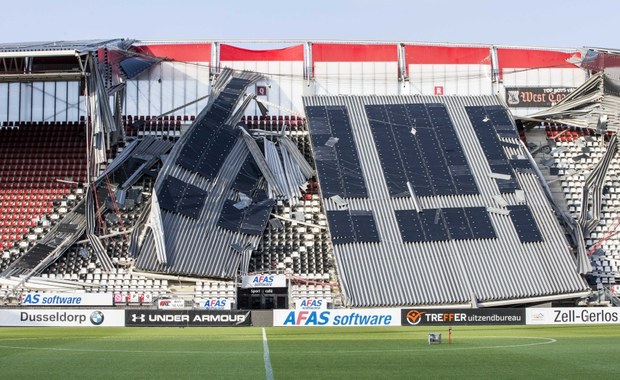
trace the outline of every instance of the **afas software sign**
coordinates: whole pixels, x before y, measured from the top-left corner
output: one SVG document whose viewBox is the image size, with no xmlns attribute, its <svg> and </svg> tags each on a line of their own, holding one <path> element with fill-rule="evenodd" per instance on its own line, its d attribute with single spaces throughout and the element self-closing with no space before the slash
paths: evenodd
<svg viewBox="0 0 620 380">
<path fill-rule="evenodd" d="M 0 310 L 0 326 L 48 326 L 71 327 L 118 326 L 125 326 L 125 314 L 123 310 L 104 310 L 82 309 L 37 309 L 6 309 Z"/>
<path fill-rule="evenodd" d="M 275 288 L 286 287 L 286 276 L 282 275 L 258 274 L 260 275 L 242 276 L 242 288 Z"/>
<path fill-rule="evenodd" d="M 203 309 L 212 310 L 232 310 L 232 304 L 229 299 L 223 298 L 207 298 L 202 300 L 201 300 L 200 304 Z"/>
<path fill-rule="evenodd" d="M 274 326 L 401 326 L 400 309 L 334 309 L 332 310 L 273 310 Z"/>
<path fill-rule="evenodd" d="M 490 309 L 401 309 L 402 326 L 432 325 L 521 325 L 525 324 L 525 309 L 498 308 L 496 309 L 488 308 Z"/>
<path fill-rule="evenodd" d="M 322 310 L 327 309 L 327 301 L 323 299 L 310 299 L 302 298 L 304 299 L 299 299 L 295 301 L 295 306 L 297 310 Z"/>
<path fill-rule="evenodd" d="M 113 296 L 108 293 L 23 293 L 21 296 L 21 305 L 26 306 L 107 306 L 111 306 L 113 303 Z"/>
</svg>

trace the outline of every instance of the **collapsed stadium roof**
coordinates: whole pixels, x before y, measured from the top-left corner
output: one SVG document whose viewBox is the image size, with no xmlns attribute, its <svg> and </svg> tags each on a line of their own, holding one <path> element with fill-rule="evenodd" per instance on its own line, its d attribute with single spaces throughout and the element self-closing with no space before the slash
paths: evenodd
<svg viewBox="0 0 620 380">
<path fill-rule="evenodd" d="M 275 201 L 298 202 L 306 181 L 315 174 L 284 129 L 273 132 L 251 130 L 240 117 L 257 116 L 260 108 L 248 109 L 252 100 L 259 100 L 274 113 L 308 117 L 312 148 L 307 161 L 316 163 L 322 200 L 316 209 L 325 208 L 330 232 L 325 239 L 324 224 L 314 238 L 335 251 L 337 276 L 326 265 L 322 277 L 315 277 L 291 267 L 264 266 L 256 270 L 283 273 L 310 283 L 329 279 L 340 282 L 346 306 L 449 305 L 492 306 L 585 296 L 589 288 L 580 275 L 590 271 L 582 234 L 577 236 L 575 257 L 547 197 L 547 188 L 498 96 L 317 96 L 302 98 L 301 94 L 496 94 L 498 85 L 521 84 L 517 77 L 533 67 L 540 71 L 566 70 L 580 84 L 584 73 L 565 61 L 574 51 L 534 51 L 492 46 L 442 46 L 395 43 L 363 46 L 345 43 L 305 43 L 278 50 L 256 51 L 218 43 L 133 44 L 124 40 L 97 41 L 7 46 L 0 48 L 0 59 L 4 56 L 43 57 L 88 51 L 89 74 L 84 91 L 85 109 L 91 134 L 88 181 L 102 192 L 98 201 L 89 190 L 78 231 L 60 230 L 74 242 L 83 231 L 104 271 L 115 269 L 100 237 L 95 234 L 95 218 L 106 210 L 105 197 L 115 195 L 120 201 L 135 179 L 144 174 L 157 178 L 147 206 L 131 235 L 130 253 L 135 260 L 135 269 L 162 274 L 230 279 L 247 273 L 250 259 L 261 245 Z M 144 132 L 170 114 L 178 112 L 197 116 L 195 122 L 180 129 L 176 143 L 144 136 L 131 143 L 110 163 L 107 149 L 110 141 L 132 129 Z M 36 250 L 5 274 L 33 272 L 44 255 Z M 46 250 L 46 264 L 67 248 L 64 243 Z M 116 175 L 106 193 L 105 176 L 121 168 L 126 174 Z M 585 93 L 601 86 L 594 76 L 584 89 Z M 23 80 L 49 80 L 39 72 Z M 108 166 L 99 178 L 99 164 Z M 224 66 L 256 71 L 232 71 Z M 292 248 L 284 255 L 292 263 Z M 11 81 L 14 73 L 0 73 Z M 21 102 L 14 114 L 22 115 Z M 461 81 L 462 72 L 472 73 Z"/>
<path fill-rule="evenodd" d="M 506 299 L 510 303 L 586 292 L 588 287 L 579 275 L 567 241 L 547 199 L 528 153 L 520 141 L 513 122 L 496 97 L 432 97 L 416 96 L 356 97 L 327 96 L 304 98 L 321 188 L 342 286 L 349 305 L 358 307 L 408 305 L 432 305 L 465 304 L 476 306 L 501 304 Z"/>
<path fill-rule="evenodd" d="M 167 273 L 225 278 L 234 278 L 239 272 L 247 274 L 251 251 L 257 247 L 269 218 L 276 199 L 292 199 L 301 196 L 300 188 L 312 174 L 312 170 L 290 140 L 285 135 L 273 136 L 279 143 L 278 147 L 264 136 L 257 137 L 263 144 L 262 151 L 251 133 L 237 125 L 246 107 L 254 98 L 245 94 L 247 87 L 255 83 L 261 76 L 250 72 L 235 73 L 225 69 L 216 82 L 207 107 L 171 151 L 157 179 L 146 236 L 137 253 L 137 268 Z"/>
</svg>

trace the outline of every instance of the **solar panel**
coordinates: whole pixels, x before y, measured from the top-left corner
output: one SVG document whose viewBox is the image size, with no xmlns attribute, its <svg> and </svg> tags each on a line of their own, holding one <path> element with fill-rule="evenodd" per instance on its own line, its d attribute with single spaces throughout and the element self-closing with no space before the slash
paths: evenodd
<svg viewBox="0 0 620 380">
<path fill-rule="evenodd" d="M 442 209 L 443 213 L 448 229 L 449 234 L 451 239 L 458 240 L 467 239 L 471 239 L 472 235 L 471 226 L 470 226 L 463 208 L 446 208 Z"/>
<path fill-rule="evenodd" d="M 530 208 L 526 205 L 513 205 L 507 207 L 510 212 L 510 217 L 519 237 L 519 238 L 522 243 L 535 242 L 539 242 L 543 240 L 542 235 L 538 227 Z"/>
<path fill-rule="evenodd" d="M 311 137 L 320 184 L 323 196 L 328 197 L 335 195 L 339 195 L 344 198 L 367 198 L 367 189 L 361 169 L 357 149 L 352 132 L 347 108 L 342 106 L 308 106 L 306 110 Z"/>
<path fill-rule="evenodd" d="M 525 159 L 511 159 L 510 162 L 511 167 L 515 170 L 519 171 L 520 172 L 532 172 L 533 170 L 532 166 L 529 160 Z"/>
<path fill-rule="evenodd" d="M 463 209 L 472 231 L 471 239 L 486 239 L 497 238 L 496 233 L 494 229 L 488 211 L 483 207 L 468 207 Z"/>
<path fill-rule="evenodd" d="M 422 242 L 426 240 L 422 227 L 420 220 L 417 216 L 417 212 L 413 210 L 396 210 L 395 213 L 401 237 L 404 242 Z"/>
<path fill-rule="evenodd" d="M 408 194 L 407 184 L 407 177 L 404 173 L 404 158 L 400 154 L 392 127 L 388 121 L 386 108 L 381 105 L 366 105 L 366 113 L 371 126 L 374 140 L 378 150 L 379 157 L 383 171 L 384 177 L 391 196 L 400 196 Z M 427 178 L 425 174 L 416 182 L 419 186 L 428 188 L 430 184 L 423 184 L 422 180 L 426 181 Z"/>
<path fill-rule="evenodd" d="M 242 221 L 240 228 L 240 232 L 252 235 L 261 235 L 264 231 L 274 205 L 275 205 L 275 200 L 267 199 L 258 203 L 252 204 L 247 210 Z"/>
<path fill-rule="evenodd" d="M 380 242 L 380 238 L 376 227 L 376 223 L 372 211 L 360 211 L 335 210 L 331 211 L 327 211 L 327 217 L 330 229 L 331 236 L 333 244 L 342 244 L 356 242 Z"/>
<path fill-rule="evenodd" d="M 349 211 L 327 211 L 327 218 L 329 225 L 331 237 L 333 244 L 343 244 L 355 242 L 356 238 L 351 221 Z"/>
<path fill-rule="evenodd" d="M 218 221 L 218 226 L 232 231 L 239 231 L 243 217 L 244 211 L 236 208 L 234 205 L 237 201 L 226 200 L 223 207 L 220 217 Z"/>
<path fill-rule="evenodd" d="M 361 242 L 380 242 L 380 238 L 377 229 L 374 217 L 372 211 L 350 211 L 351 219 L 354 232 L 356 237 L 356 241 Z"/>
<path fill-rule="evenodd" d="M 427 209 L 419 213 L 414 210 L 399 210 L 395 211 L 397 220 L 402 238 L 404 242 L 423 242 L 457 240 L 487 239 L 496 237 L 490 218 L 486 210 L 480 206 L 475 208 L 457 208 Z"/>
<path fill-rule="evenodd" d="M 511 148 L 516 149 L 517 149 L 521 147 L 521 145 L 514 143 L 503 141 L 501 142 L 502 146 Z"/>
<path fill-rule="evenodd" d="M 237 134 L 230 130 L 222 128 L 218 129 L 200 128 L 196 128 L 182 149 L 177 160 L 178 165 L 190 171 L 198 173 L 209 180 L 215 178 L 228 154 L 235 144 L 237 140 Z"/>
<path fill-rule="evenodd" d="M 63 233 L 74 233 L 79 229 L 79 225 L 72 223 L 59 223 L 57 229 L 58 232 Z"/>
<path fill-rule="evenodd" d="M 387 186 L 392 197 L 409 195 L 406 182 L 410 182 L 417 196 L 468 194 L 477 194 L 478 190 L 446 107 L 441 104 L 397 104 L 395 105 L 366 105 L 365 110 L 377 148 Z"/>
<path fill-rule="evenodd" d="M 506 111 L 503 107 L 495 105 L 496 106 L 485 106 L 485 109 L 494 126 L 494 127 L 497 132 L 501 137 L 519 139 L 518 134 L 509 117 Z"/>
<path fill-rule="evenodd" d="M 199 118 L 183 146 L 176 162 L 180 166 L 190 171 L 198 173 L 208 179 L 214 179 L 225 159 L 237 140 L 237 134 L 232 127 L 223 125 L 230 116 L 245 88 L 251 82 L 245 79 L 232 78 L 214 101 L 207 113 Z"/>
<path fill-rule="evenodd" d="M 419 218 L 427 241 L 444 241 L 449 240 L 448 230 L 444 221 L 443 214 L 440 209 L 425 209 L 424 212 L 416 213 Z"/>
<path fill-rule="evenodd" d="M 58 246 L 49 245 L 41 243 L 37 243 L 25 254 L 21 258 L 18 263 L 19 267 L 24 268 L 34 268 L 52 253 Z"/>
<path fill-rule="evenodd" d="M 207 192 L 195 186 L 168 175 L 165 179 L 158 193 L 158 197 L 161 208 L 169 211 L 179 213 L 197 220 L 206 200 Z"/>
<path fill-rule="evenodd" d="M 250 193 L 255 190 L 259 180 L 261 173 L 254 159 L 251 155 L 248 155 L 245 160 L 238 174 L 233 183 L 232 187 L 238 191 L 244 193 Z"/>
<path fill-rule="evenodd" d="M 265 228 L 274 205 L 275 205 L 275 200 L 267 198 L 266 194 L 262 191 L 257 191 L 253 197 L 253 201 L 247 208 L 238 209 L 235 205 L 238 201 L 226 200 L 218 221 L 218 226 L 232 231 L 239 232 L 251 235 L 261 235 Z"/>
</svg>

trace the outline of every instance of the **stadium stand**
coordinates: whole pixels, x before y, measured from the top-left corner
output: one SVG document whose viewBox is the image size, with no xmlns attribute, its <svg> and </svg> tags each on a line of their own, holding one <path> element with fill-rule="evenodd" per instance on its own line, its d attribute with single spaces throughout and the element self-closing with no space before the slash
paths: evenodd
<svg viewBox="0 0 620 380">
<path fill-rule="evenodd" d="M 37 71 L 16 73 L 0 65 L 0 80 L 20 85 L 0 85 L 0 120 L 4 120 L 0 133 L 0 296 L 7 302 L 18 302 L 20 292 L 103 292 L 112 294 L 116 305 L 151 305 L 160 297 L 176 297 L 199 309 L 207 299 L 241 304 L 241 277 L 264 274 L 283 275 L 287 280 L 287 308 L 304 299 L 324 299 L 330 307 L 435 306 L 486 307 L 583 299 L 593 290 L 616 291 L 620 260 L 616 193 L 619 175 L 615 156 L 617 117 L 600 109 L 616 109 L 614 87 L 603 73 L 605 62 L 593 48 L 583 58 L 578 50 L 479 45 L 299 41 L 256 50 L 221 42 L 153 42 L 117 39 L 0 46 L 0 61 L 37 55 Z M 519 103 L 519 91 L 534 87 L 567 94 L 563 101 Z M 527 115 L 515 123 L 503 107 L 505 100 L 512 115 Z M 542 121 L 550 127 L 537 137 Z"/>
<path fill-rule="evenodd" d="M 79 201 L 82 193 L 80 187 L 86 180 L 83 124 L 76 123 L 21 123 L 6 123 L 0 130 L 0 246 L 3 252 L 1 270 L 5 271 L 11 262 L 20 257 L 30 248 Z"/>
<path fill-rule="evenodd" d="M 582 130 L 564 127 L 550 126 L 546 128 L 546 136 L 553 141 L 554 148 L 550 150 L 546 158 L 552 160 L 546 162 L 551 168 L 553 175 L 549 175 L 549 181 L 558 181 L 561 187 L 567 210 L 577 222 L 583 216 L 583 197 L 587 179 L 600 161 L 604 158 L 609 148 L 610 140 L 606 134 L 600 135 L 591 130 Z M 617 179 L 620 174 L 617 160 L 613 160 L 605 174 L 599 211 L 585 211 L 589 215 L 600 215 L 600 220 L 592 231 L 588 231 L 585 235 L 586 248 L 590 257 L 593 269 L 591 273 L 592 280 L 599 289 L 604 286 L 615 285 L 618 272 L 617 260 L 620 255 L 618 251 L 620 246 L 616 232 L 618 220 L 617 215 L 620 204 L 618 200 L 618 183 Z M 587 206 L 592 204 L 589 200 Z M 617 152 L 613 151 L 614 157 Z"/>
</svg>

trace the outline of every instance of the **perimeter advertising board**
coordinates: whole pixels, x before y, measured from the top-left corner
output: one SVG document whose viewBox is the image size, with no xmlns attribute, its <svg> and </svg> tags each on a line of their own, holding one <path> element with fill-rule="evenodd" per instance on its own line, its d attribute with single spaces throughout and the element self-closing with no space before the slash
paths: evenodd
<svg viewBox="0 0 620 380">
<path fill-rule="evenodd" d="M 113 302 L 113 296 L 108 293 L 23 293 L 21 296 L 21 305 L 24 306 L 86 306 L 112 306 Z"/>
<path fill-rule="evenodd" d="M 282 288 L 286 287 L 286 276 L 282 275 L 258 274 L 260 275 L 242 276 L 242 282 L 241 287 L 245 289 L 246 288 Z"/>
<path fill-rule="evenodd" d="M 185 301 L 182 299 L 161 299 L 157 301 L 157 305 L 159 309 L 166 310 L 177 309 L 181 309 L 185 308 Z"/>
<path fill-rule="evenodd" d="M 0 326 L 47 326 L 70 327 L 125 326 L 125 314 L 123 310 L 68 309 L 37 309 L 6 309 L 0 310 Z"/>
<path fill-rule="evenodd" d="M 163 310 L 129 309 L 125 311 L 125 325 L 135 327 L 205 327 L 228 326 L 251 326 L 251 315 L 250 311 L 223 310 Z"/>
<path fill-rule="evenodd" d="M 400 326 L 400 309 L 389 309 L 342 309 L 320 310 L 273 310 L 274 326 Z"/>
<path fill-rule="evenodd" d="M 303 298 L 295 301 L 295 308 L 298 310 L 320 310 L 327 309 L 327 301 L 323 299 L 318 299 L 310 298 L 312 299 Z"/>
<path fill-rule="evenodd" d="M 526 320 L 528 325 L 579 324 L 616 324 L 620 323 L 620 308 L 610 307 L 603 307 L 597 308 L 593 307 L 573 308 L 530 308 L 526 310 Z"/>
<path fill-rule="evenodd" d="M 525 324 L 525 310 L 521 308 L 517 309 L 507 308 L 491 308 L 487 309 L 402 309 L 401 314 L 402 326 L 435 325 L 444 325 L 448 326 L 461 325 L 521 325 Z"/>
<path fill-rule="evenodd" d="M 232 305 L 231 301 L 225 298 L 207 298 L 200 301 L 201 308 L 208 310 L 232 310 Z"/>
</svg>

